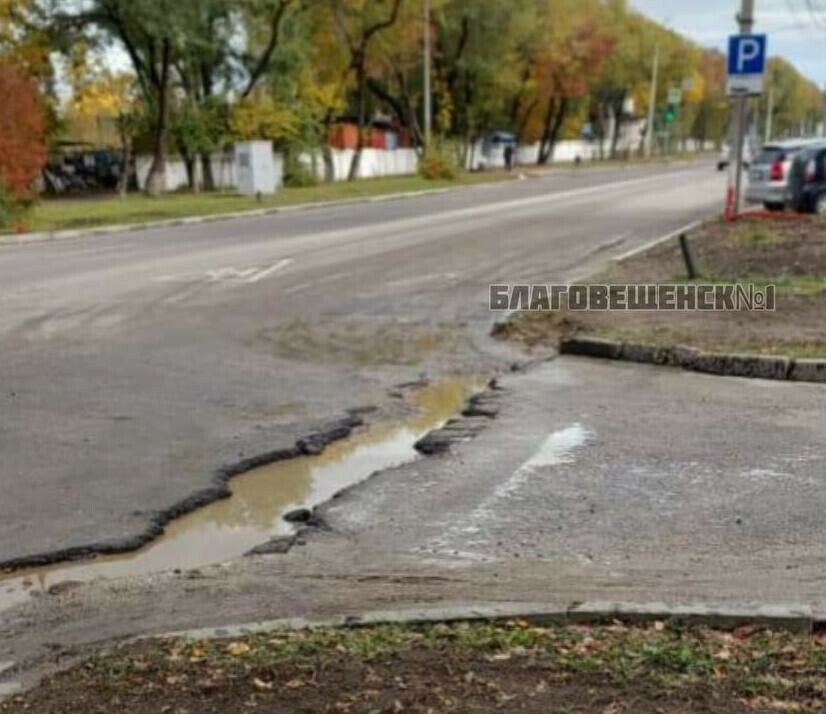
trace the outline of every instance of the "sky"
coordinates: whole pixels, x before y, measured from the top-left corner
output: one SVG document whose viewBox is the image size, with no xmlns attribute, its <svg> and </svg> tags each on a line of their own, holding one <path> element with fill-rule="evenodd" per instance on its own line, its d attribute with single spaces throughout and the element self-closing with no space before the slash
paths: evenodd
<svg viewBox="0 0 826 714">
<path fill-rule="evenodd" d="M 822 87 L 826 82 L 826 0 L 755 0 L 755 32 L 769 34 L 769 54 L 782 56 L 793 63 L 798 69 Z M 687 36 L 704 46 L 713 46 L 725 51 L 728 35 L 737 31 L 735 16 L 741 5 L 740 0 L 630 0 L 630 4 L 641 12 Z"/>
</svg>

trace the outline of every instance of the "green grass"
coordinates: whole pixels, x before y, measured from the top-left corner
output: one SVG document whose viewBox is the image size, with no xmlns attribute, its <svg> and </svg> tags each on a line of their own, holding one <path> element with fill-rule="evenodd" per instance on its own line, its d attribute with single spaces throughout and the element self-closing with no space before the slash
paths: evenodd
<svg viewBox="0 0 826 714">
<path fill-rule="evenodd" d="M 775 231 L 768 227 L 759 223 L 745 222 L 738 226 L 734 232 L 734 238 L 739 242 L 754 246 L 769 243 L 774 243 L 779 240 L 779 236 Z"/>
<path fill-rule="evenodd" d="M 622 684 L 641 678 L 652 678 L 685 683 L 729 677 L 749 692 L 778 694 L 778 683 L 794 677 L 799 685 L 821 670 L 824 653 L 822 644 L 804 636 L 743 628 L 744 635 L 735 638 L 726 633 L 659 623 L 654 627 L 627 627 L 619 625 L 569 628 L 563 626 L 535 627 L 520 621 L 417 626 L 383 626 L 354 629 L 270 633 L 247 636 L 231 642 L 224 640 L 159 642 L 124 648 L 90 658 L 82 667 L 111 681 L 150 671 L 166 673 L 214 668 L 246 674 L 252 669 L 268 668 L 285 661 L 331 660 L 345 655 L 367 663 L 413 650 L 468 656 L 474 654 L 506 660 L 512 656 L 544 661 L 546 667 L 571 674 L 602 672 Z"/>
<path fill-rule="evenodd" d="M 719 277 L 703 276 L 689 282 L 697 284 L 729 285 L 733 284 L 754 285 L 758 291 L 768 286 L 773 285 L 777 288 L 777 295 L 812 297 L 826 294 L 826 276 L 808 275 L 794 275 L 784 274 L 773 277 L 762 275 L 749 275 L 738 277 Z M 674 282 L 679 284 L 686 282 L 683 278 L 675 278 Z"/>
<path fill-rule="evenodd" d="M 139 194 L 131 195 L 124 201 L 116 197 L 63 199 L 45 199 L 32 208 L 23 218 L 24 227 L 30 231 L 41 231 L 84 228 L 106 225 L 127 224 L 195 216 L 209 216 L 233 212 L 302 204 L 343 200 L 397 193 L 476 184 L 512 178 L 514 176 L 503 172 L 463 173 L 455 180 L 430 180 L 417 176 L 408 176 L 372 179 L 299 188 L 286 188 L 271 196 L 263 197 L 260 202 L 255 199 L 228 193 L 176 193 L 160 198 L 151 198 Z"/>
</svg>

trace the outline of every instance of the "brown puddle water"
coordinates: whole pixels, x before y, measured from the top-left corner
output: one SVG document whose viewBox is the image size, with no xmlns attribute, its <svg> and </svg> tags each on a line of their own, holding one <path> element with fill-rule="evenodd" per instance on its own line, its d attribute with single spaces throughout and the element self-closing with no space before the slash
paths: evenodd
<svg viewBox="0 0 826 714">
<path fill-rule="evenodd" d="M 362 481 L 375 472 L 399 466 L 416 458 L 415 443 L 423 436 L 457 414 L 472 395 L 484 387 L 486 380 L 477 377 L 447 379 L 422 388 L 415 393 L 414 401 L 419 413 L 405 421 L 374 425 L 351 437 L 332 444 L 319 456 L 302 457 L 260 468 L 234 478 L 231 483 L 232 497 L 218 501 L 170 523 L 161 537 L 140 549 L 131 553 L 20 571 L 0 578 L 0 611 L 24 602 L 32 595 L 45 593 L 58 583 L 89 581 L 197 568 L 237 558 L 274 537 L 294 533 L 294 527 L 282 520 L 283 514 L 297 508 L 312 507 L 328 500 L 338 491 Z"/>
</svg>

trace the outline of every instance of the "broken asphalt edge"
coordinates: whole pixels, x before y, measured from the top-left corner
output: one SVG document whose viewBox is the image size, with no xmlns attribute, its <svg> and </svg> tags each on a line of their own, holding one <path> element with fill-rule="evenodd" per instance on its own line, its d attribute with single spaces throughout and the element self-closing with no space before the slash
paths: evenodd
<svg viewBox="0 0 826 714">
<path fill-rule="evenodd" d="M 373 407 L 350 409 L 346 416 L 330 422 L 296 441 L 294 447 L 277 449 L 238 461 L 220 468 L 215 473 L 211 485 L 199 490 L 168 508 L 151 514 L 149 525 L 141 532 L 131 536 L 15 558 L 0 562 L 0 574 L 10 574 L 20 570 L 76 561 L 97 556 L 126 554 L 138 550 L 163 535 L 166 526 L 177 519 L 212 503 L 232 496 L 231 480 L 257 468 L 306 456 L 320 455 L 331 443 L 348 438 L 355 429 L 366 424 L 362 415 Z M 496 378 L 491 378 L 485 390 L 470 397 L 461 415 L 450 420 L 443 428 L 432 431 L 415 445 L 416 451 L 428 457 L 448 450 L 451 444 L 472 439 L 482 430 L 476 419 L 493 419 L 498 411 L 483 416 L 478 412 L 485 409 L 480 402 L 500 390 Z M 367 482 L 377 474 L 372 474 L 364 480 L 333 495 L 330 500 L 311 508 L 309 520 L 292 535 L 279 536 L 250 550 L 247 556 L 285 554 L 312 529 L 326 530 L 327 526 L 320 514 L 323 506 L 336 500 L 350 490 Z M 421 443 L 434 435 L 439 436 L 446 431 L 444 448 L 429 450 Z M 425 385 L 427 381 L 398 385 L 398 388 L 415 388 Z"/>
<path fill-rule="evenodd" d="M 235 625 L 182 630 L 156 635 L 142 636 L 129 641 L 134 642 L 152 639 L 179 639 L 202 640 L 230 638 L 279 631 L 364 627 L 387 625 L 422 625 L 448 623 L 520 620 L 534 626 L 563 625 L 595 625 L 618 621 L 627 624 L 643 624 L 659 621 L 720 630 L 731 630 L 746 625 L 807 635 L 812 634 L 817 623 L 810 606 L 794 603 L 751 605 L 720 605 L 704 604 L 670 605 L 663 603 L 634 603 L 599 601 L 585 601 L 562 606 L 539 603 L 472 603 L 444 606 L 433 606 L 371 611 L 340 615 L 318 619 L 301 617 L 267 620 Z"/>
<path fill-rule="evenodd" d="M 449 419 L 440 427 L 432 430 L 420 438 L 413 447 L 418 454 L 430 458 L 436 458 L 450 451 L 454 446 L 474 440 L 497 418 L 500 410 L 499 400 L 506 390 L 500 385 L 497 376 L 489 379 L 486 386 L 469 397 L 461 413 Z M 295 545 L 304 544 L 306 538 L 319 531 L 331 531 L 326 519 L 327 509 L 357 490 L 365 487 L 376 477 L 394 469 L 393 468 L 374 471 L 365 478 L 336 492 L 327 500 L 309 509 L 299 509 L 293 513 L 298 516 L 300 511 L 302 526 L 292 535 L 276 537 L 248 551 L 244 556 L 280 555 L 287 554 Z M 409 383 L 398 388 L 420 388 L 423 383 Z"/>
<path fill-rule="evenodd" d="M 151 514 L 150 524 L 141 532 L 127 537 L 20 557 L 0 562 L 0 573 L 6 574 L 28 568 L 47 566 L 63 562 L 69 562 L 100 555 L 114 555 L 132 552 L 146 545 L 163 534 L 166 526 L 176 519 L 219 500 L 231 497 L 230 483 L 233 478 L 260 467 L 304 456 L 320 454 L 329 444 L 349 437 L 354 429 L 365 424 L 360 414 L 363 410 L 353 409 L 346 416 L 333 421 L 297 440 L 293 447 L 274 450 L 241 460 L 219 468 L 214 474 L 211 485 L 199 490 L 168 508 Z"/>
<path fill-rule="evenodd" d="M 559 354 L 581 356 L 642 364 L 679 367 L 687 371 L 720 376 L 812 383 L 826 383 L 826 359 L 796 359 L 780 355 L 763 355 L 707 352 L 687 346 L 662 347 L 587 336 L 577 336 L 562 339 L 559 346 Z"/>
</svg>

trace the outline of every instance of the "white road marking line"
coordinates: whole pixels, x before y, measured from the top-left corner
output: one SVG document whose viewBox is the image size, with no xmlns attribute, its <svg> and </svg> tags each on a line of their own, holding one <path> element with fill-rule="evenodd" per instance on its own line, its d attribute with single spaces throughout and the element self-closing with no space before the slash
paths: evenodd
<svg viewBox="0 0 826 714">
<path fill-rule="evenodd" d="M 247 284 L 254 284 L 264 279 L 286 267 L 292 263 L 293 259 L 284 259 L 269 267 L 259 271 L 251 277 L 246 280 Z"/>
<path fill-rule="evenodd" d="M 454 536 L 465 540 L 467 535 L 479 531 L 482 523 L 496 521 L 494 510 L 496 504 L 507 499 L 520 489 L 539 469 L 546 467 L 571 464 L 575 459 L 574 452 L 588 441 L 590 434 L 581 424 L 576 423 L 569 427 L 550 434 L 531 457 L 520 465 L 516 471 L 506 480 L 497 486 L 491 494 L 465 518 L 457 518 L 443 535 L 433 540 L 428 544 L 427 548 L 449 549 Z M 481 543 L 475 540 L 472 544 Z"/>
<path fill-rule="evenodd" d="M 442 274 L 431 274 L 420 276 L 416 276 L 385 283 L 387 287 L 403 287 L 416 285 L 422 283 L 444 280 L 449 281 L 455 281 L 459 276 L 457 273 L 446 273 Z"/>
<path fill-rule="evenodd" d="M 653 248 L 674 238 L 682 233 L 691 231 L 702 224 L 703 220 L 696 220 L 678 229 L 631 250 L 619 256 L 613 258 L 613 262 L 622 262 L 630 258 L 645 252 Z"/>
<path fill-rule="evenodd" d="M 204 279 L 211 282 L 231 283 L 243 282 L 247 284 L 254 284 L 272 275 L 292 263 L 294 259 L 284 259 L 266 268 L 252 267 L 240 269 L 230 266 L 208 270 L 205 274 L 185 274 L 156 276 L 152 278 L 152 282 L 169 283 L 182 283 L 199 282 Z"/>
<path fill-rule="evenodd" d="M 301 292 L 333 282 L 339 281 L 350 276 L 351 272 L 340 272 L 328 276 L 324 278 L 313 281 L 301 283 L 283 291 L 285 295 L 289 295 Z"/>
</svg>

